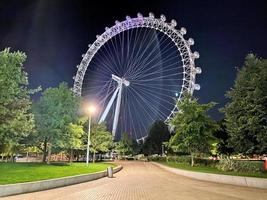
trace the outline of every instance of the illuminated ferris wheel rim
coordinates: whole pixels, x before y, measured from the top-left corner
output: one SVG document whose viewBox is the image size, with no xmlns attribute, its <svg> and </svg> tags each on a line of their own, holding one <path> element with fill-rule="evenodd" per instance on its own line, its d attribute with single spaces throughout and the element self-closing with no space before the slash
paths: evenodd
<svg viewBox="0 0 267 200">
<path fill-rule="evenodd" d="M 195 84 L 195 79 L 196 75 L 201 73 L 201 67 L 195 67 L 195 59 L 199 58 L 199 53 L 197 52 L 192 53 L 190 46 L 194 45 L 194 41 L 191 37 L 186 41 L 183 36 L 186 34 L 186 30 L 183 26 L 179 31 L 175 28 L 177 24 L 176 20 L 172 19 L 170 23 L 166 22 L 166 18 L 164 15 L 160 15 L 160 18 L 155 18 L 153 13 L 149 13 L 149 17 L 143 17 L 143 15 L 138 12 L 137 17 L 133 18 L 126 16 L 126 20 L 120 22 L 115 20 L 115 25 L 110 28 L 106 27 L 104 33 L 96 36 L 96 39 L 93 44 L 89 44 L 88 47 L 89 47 L 86 53 L 82 55 L 82 59 L 81 63 L 77 66 L 78 70 L 77 71 L 76 76 L 73 77 L 74 81 L 73 91 L 75 95 L 81 96 L 83 81 L 86 71 L 92 59 L 99 49 L 108 41 L 115 36 L 123 32 L 131 29 L 140 28 L 150 28 L 163 33 L 169 37 L 177 48 L 180 53 L 182 59 L 183 67 L 183 81 L 181 89 L 176 98 L 178 101 L 181 100 L 185 92 L 192 94 L 194 90 L 199 90 L 200 86 L 197 84 Z M 177 106 L 175 104 L 174 107 L 170 113 L 165 120 L 165 123 L 169 123 L 170 120 L 173 116 L 178 110 Z"/>
</svg>

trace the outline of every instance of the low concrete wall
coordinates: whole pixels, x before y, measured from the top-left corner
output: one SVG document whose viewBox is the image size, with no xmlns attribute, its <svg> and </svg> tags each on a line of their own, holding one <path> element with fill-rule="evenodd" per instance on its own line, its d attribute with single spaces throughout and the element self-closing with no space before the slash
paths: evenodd
<svg viewBox="0 0 267 200">
<path fill-rule="evenodd" d="M 188 177 L 195 179 L 220 183 L 236 185 L 241 186 L 251 187 L 267 189 L 267 179 L 263 178 L 255 178 L 251 177 L 235 176 L 225 175 L 208 173 L 196 172 L 184 170 L 179 169 L 170 167 L 154 162 L 152 163 L 170 172 Z"/>
<path fill-rule="evenodd" d="M 32 182 L 20 183 L 14 184 L 0 185 L 0 197 L 12 195 L 17 194 L 32 192 L 37 191 L 50 189 L 58 187 L 66 186 L 79 183 L 90 181 L 105 177 L 107 176 L 107 170 L 95 173 L 79 175 L 53 179 L 38 181 Z M 122 166 L 118 166 L 114 168 L 114 174 L 122 169 Z"/>
</svg>

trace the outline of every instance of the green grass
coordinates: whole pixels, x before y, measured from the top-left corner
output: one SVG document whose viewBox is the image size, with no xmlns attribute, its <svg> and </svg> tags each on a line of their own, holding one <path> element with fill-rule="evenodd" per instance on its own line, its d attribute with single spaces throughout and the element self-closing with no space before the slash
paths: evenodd
<svg viewBox="0 0 267 200">
<path fill-rule="evenodd" d="M 157 162 L 166 165 L 170 167 L 186 170 L 198 172 L 211 173 L 227 175 L 238 176 L 256 177 L 261 178 L 267 178 L 267 173 L 244 173 L 231 171 L 227 172 L 221 171 L 218 169 L 214 167 L 206 166 L 196 166 L 192 167 L 188 164 L 184 163 L 168 162 L 164 162 L 160 161 L 162 162 Z"/>
<path fill-rule="evenodd" d="M 70 165 L 50 165 L 39 163 L 0 163 L 0 184 L 7 184 L 27 182 L 34 181 L 50 179 L 63 177 L 76 175 L 92 173 L 101 171 L 106 170 L 107 167 L 111 166 L 115 166 L 115 164 L 105 163 L 89 163 L 89 167 L 84 163 L 74 163 Z"/>
</svg>

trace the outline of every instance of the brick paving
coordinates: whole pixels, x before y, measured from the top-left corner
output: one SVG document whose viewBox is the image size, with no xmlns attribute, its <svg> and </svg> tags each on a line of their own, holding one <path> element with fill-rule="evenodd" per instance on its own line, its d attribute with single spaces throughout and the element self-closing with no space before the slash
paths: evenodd
<svg viewBox="0 0 267 200">
<path fill-rule="evenodd" d="M 151 200 L 213 200 L 249 200 L 253 199 L 262 200 L 267 200 L 267 190 L 253 188 L 241 187 L 195 180 L 167 172 L 151 163 L 137 161 L 133 162 L 120 162 L 124 166 L 123 170 L 116 174 L 114 178 L 104 178 L 93 181 L 60 188 L 8 197 L 2 198 L 4 200 L 144 200 L 142 199 Z"/>
</svg>

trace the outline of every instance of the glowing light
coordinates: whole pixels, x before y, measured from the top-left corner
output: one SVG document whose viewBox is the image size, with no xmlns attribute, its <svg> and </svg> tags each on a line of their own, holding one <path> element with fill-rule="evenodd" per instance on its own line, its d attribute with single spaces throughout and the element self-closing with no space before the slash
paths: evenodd
<svg viewBox="0 0 267 200">
<path fill-rule="evenodd" d="M 93 105 L 89 105 L 87 108 L 87 112 L 90 114 L 94 114 L 96 111 L 96 107 Z"/>
</svg>

